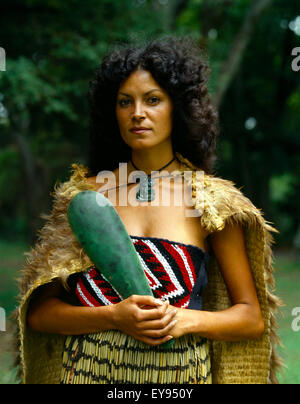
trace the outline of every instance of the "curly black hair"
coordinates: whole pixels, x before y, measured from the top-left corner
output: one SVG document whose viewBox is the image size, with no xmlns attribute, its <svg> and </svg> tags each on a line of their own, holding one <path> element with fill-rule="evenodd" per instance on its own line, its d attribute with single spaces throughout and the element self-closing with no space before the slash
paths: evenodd
<svg viewBox="0 0 300 404">
<path fill-rule="evenodd" d="M 141 44 L 116 44 L 103 59 L 101 65 L 97 70 L 94 77 L 91 81 L 88 95 L 91 115 L 90 122 L 88 166 L 91 175 L 96 175 L 101 170 L 113 170 L 118 167 L 118 163 L 129 161 L 131 157 L 131 150 L 121 137 L 115 113 L 115 108 L 118 90 L 122 82 L 133 72 L 139 69 L 149 71 L 156 82 L 167 91 L 173 103 L 173 122 L 171 135 L 173 152 L 178 152 L 196 166 L 208 173 L 212 172 L 216 158 L 216 140 L 219 132 L 217 111 L 211 103 L 207 85 L 210 71 L 209 64 L 196 40 L 188 36 L 176 36 L 168 35 L 163 37 L 149 40 Z"/>
</svg>

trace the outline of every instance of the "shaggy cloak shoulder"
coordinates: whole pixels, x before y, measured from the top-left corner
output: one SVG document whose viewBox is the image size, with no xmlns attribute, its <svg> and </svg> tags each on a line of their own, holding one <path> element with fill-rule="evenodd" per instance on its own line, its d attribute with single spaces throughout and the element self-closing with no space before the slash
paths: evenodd
<svg viewBox="0 0 300 404">
<path fill-rule="evenodd" d="M 277 338 L 275 313 L 281 301 L 271 293 L 274 286 L 271 245 L 274 241 L 271 232 L 278 232 L 263 217 L 261 211 L 230 181 L 211 175 L 196 175 L 198 169 L 177 152 L 182 171 L 191 171 L 192 196 L 194 207 L 200 214 L 199 219 L 201 226 L 210 233 L 222 230 L 227 223 L 239 223 L 243 226 L 248 257 L 254 278 L 265 324 L 264 334 L 259 339 L 236 342 L 210 341 L 211 349 L 213 380 L 214 384 L 262 384 L 277 383 L 276 371 L 281 367 L 281 361 L 276 352 Z M 28 384 L 58 383 L 61 367 L 64 336 L 34 332 L 27 325 L 26 319 L 28 304 L 32 295 L 36 289 L 56 279 L 60 279 L 63 284 L 72 273 L 84 271 L 93 264 L 73 235 L 67 219 L 67 208 L 70 201 L 76 194 L 84 190 L 93 189 L 92 185 L 87 181 L 87 171 L 85 167 L 73 164 L 73 173 L 68 181 L 55 186 L 53 194 L 53 207 L 51 213 L 42 217 L 47 221 L 38 234 L 38 241 L 27 255 L 27 262 L 21 273 L 19 304 L 17 315 L 20 365 L 22 382 Z M 203 300 L 204 310 L 212 311 L 223 310 L 231 305 L 226 286 L 223 280 L 217 260 L 212 253 L 208 270 L 208 283 Z"/>
</svg>

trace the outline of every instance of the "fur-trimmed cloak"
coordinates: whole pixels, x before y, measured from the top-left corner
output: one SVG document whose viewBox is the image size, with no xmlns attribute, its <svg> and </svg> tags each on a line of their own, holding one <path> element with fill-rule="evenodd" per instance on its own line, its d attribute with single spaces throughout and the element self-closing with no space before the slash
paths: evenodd
<svg viewBox="0 0 300 404">
<path fill-rule="evenodd" d="M 281 302 L 274 296 L 269 288 L 274 288 L 271 246 L 274 240 L 270 232 L 278 232 L 266 222 L 261 213 L 243 193 L 230 181 L 219 178 L 213 175 L 204 174 L 201 183 L 194 174 L 192 180 L 192 196 L 195 209 L 201 210 L 200 225 L 210 233 L 222 230 L 226 223 L 239 223 L 243 226 L 248 257 L 254 278 L 266 329 L 259 339 L 239 342 L 211 341 L 211 349 L 213 384 L 262 384 L 277 383 L 276 372 L 282 364 L 275 351 L 277 342 L 275 313 Z M 23 269 L 20 281 L 20 302 L 18 310 L 18 329 L 20 364 L 23 384 L 58 383 L 61 369 L 61 354 L 65 336 L 38 333 L 31 330 L 26 321 L 27 310 L 31 295 L 38 287 L 58 278 L 65 282 L 69 275 L 87 269 L 92 263 L 73 235 L 67 219 L 67 208 L 70 201 L 78 192 L 94 188 L 87 180 L 87 170 L 83 166 L 73 165 L 74 172 L 68 181 L 55 187 L 53 208 L 49 216 L 44 216 L 46 223 L 39 233 L 39 240 L 27 255 L 27 263 Z M 212 254 L 208 271 L 208 283 L 203 300 L 204 310 L 213 311 L 222 310 L 231 306 L 229 296 L 216 259 Z M 198 169 L 179 154 L 175 153 L 181 162 L 181 171 L 194 171 Z"/>
</svg>

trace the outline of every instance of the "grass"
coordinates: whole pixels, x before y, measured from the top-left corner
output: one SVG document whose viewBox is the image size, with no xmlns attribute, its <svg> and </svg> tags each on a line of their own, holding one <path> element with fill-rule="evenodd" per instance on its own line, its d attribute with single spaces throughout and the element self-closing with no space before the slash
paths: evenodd
<svg viewBox="0 0 300 404">
<path fill-rule="evenodd" d="M 21 243 L 14 243 L 0 242 L 0 275 L 1 279 L 0 286 L 0 307 L 5 308 L 7 315 L 10 315 L 12 311 L 16 308 L 16 298 L 18 291 L 16 279 L 18 276 L 18 271 L 24 263 L 25 259 L 23 254 L 28 248 L 25 244 Z"/>
<path fill-rule="evenodd" d="M 0 384 L 14 384 L 18 383 L 17 373 L 18 369 L 14 366 L 12 349 L 11 345 L 13 330 L 13 322 L 9 319 L 16 306 L 16 298 L 18 294 L 17 279 L 19 270 L 25 262 L 25 258 L 23 254 L 28 248 L 24 243 L 14 243 L 0 242 L 0 307 L 4 308 L 6 313 L 6 332 L 0 332 Z"/>
<path fill-rule="evenodd" d="M 277 293 L 284 302 L 285 306 L 280 309 L 280 313 L 277 318 L 279 326 L 278 332 L 282 341 L 283 347 L 278 349 L 280 356 L 284 359 L 285 367 L 283 371 L 280 375 L 279 379 L 282 384 L 300 384 L 300 375 L 299 371 L 300 355 L 299 345 L 300 339 L 300 331 L 297 332 L 292 330 L 292 323 L 295 318 L 292 314 L 292 310 L 296 307 L 300 307 L 300 297 L 299 293 L 300 277 L 300 259 L 292 259 L 288 257 L 279 257 L 276 259 L 275 266 L 280 270 L 276 273 Z M 300 321 L 298 323 L 300 326 Z"/>
<path fill-rule="evenodd" d="M 300 336 L 300 331 L 296 332 L 292 330 L 292 323 L 294 319 L 292 315 L 292 311 L 294 307 L 300 307 L 299 284 L 300 286 L 300 259 L 286 255 L 276 255 L 274 266 L 278 269 L 275 273 L 276 285 L 276 289 L 275 293 L 284 301 L 285 307 L 281 308 L 277 317 L 279 326 L 278 332 L 284 347 L 279 348 L 279 352 L 285 363 L 285 367 L 279 378 L 281 384 L 300 384 L 300 374 L 299 370 L 300 356 L 299 344 Z M 27 246 L 21 243 L 10 243 L 0 242 L 0 307 L 5 308 L 8 317 L 16 307 L 17 284 L 15 280 L 18 276 L 18 272 L 25 260 L 23 252 L 29 249 Z M 7 333 L 0 332 L 0 384 L 15 384 L 19 382 L 17 376 L 17 369 L 14 365 L 12 352 L 7 348 L 11 345 L 12 335 L 12 323 L 9 319 L 7 322 Z"/>
</svg>

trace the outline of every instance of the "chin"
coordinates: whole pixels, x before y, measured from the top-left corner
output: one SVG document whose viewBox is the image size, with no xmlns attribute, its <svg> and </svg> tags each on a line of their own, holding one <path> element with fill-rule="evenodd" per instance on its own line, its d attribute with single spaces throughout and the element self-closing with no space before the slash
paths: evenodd
<svg viewBox="0 0 300 404">
<path fill-rule="evenodd" d="M 151 148 L 155 146 L 156 146 L 156 144 L 152 142 L 148 142 L 150 141 L 145 139 L 140 139 L 138 140 L 133 141 L 129 142 L 126 142 L 129 147 L 133 150 L 139 150 Z"/>
</svg>

